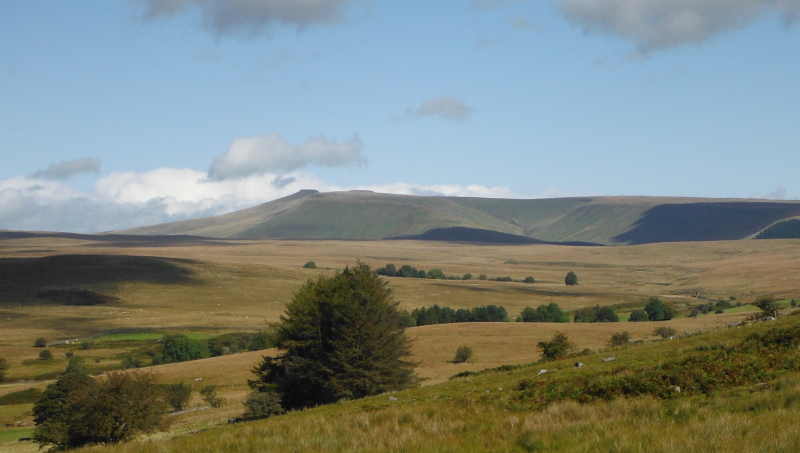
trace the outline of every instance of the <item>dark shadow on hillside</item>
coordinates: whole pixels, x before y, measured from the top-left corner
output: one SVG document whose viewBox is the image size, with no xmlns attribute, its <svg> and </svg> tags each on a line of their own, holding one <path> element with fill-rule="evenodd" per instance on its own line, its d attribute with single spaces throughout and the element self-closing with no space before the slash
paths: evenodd
<svg viewBox="0 0 800 453">
<path fill-rule="evenodd" d="M 52 303 L 62 305 L 96 305 L 113 301 L 117 298 L 99 293 L 120 282 L 145 282 L 161 284 L 185 284 L 194 282 L 192 271 L 178 264 L 183 263 L 191 263 L 193 261 L 139 256 L 88 255 L 58 255 L 38 258 L 8 258 L 0 259 L 0 303 Z"/>
<path fill-rule="evenodd" d="M 574 246 L 599 246 L 599 244 L 584 242 L 552 242 L 544 241 L 524 236 L 482 229 L 463 227 L 451 227 L 447 228 L 438 228 L 429 230 L 419 235 L 404 236 L 400 236 L 389 238 L 395 240 L 416 240 L 450 242 L 463 242 L 477 244 L 508 245 L 535 244 L 567 245 Z"/>
<path fill-rule="evenodd" d="M 632 229 L 613 238 L 617 243 L 640 244 L 666 242 L 737 240 L 745 238 L 760 231 L 777 221 L 790 216 L 800 215 L 800 203 L 735 202 L 710 203 L 667 204 L 657 206 L 647 211 L 637 222 Z"/>
<path fill-rule="evenodd" d="M 0 240 L 47 238 L 93 241 L 89 246 L 104 247 L 160 247 L 201 245 L 205 246 L 220 245 L 232 245 L 236 240 L 222 240 L 200 236 L 178 235 L 161 235 L 153 236 L 113 234 L 81 234 L 75 233 L 41 232 L 8 231 L 0 233 Z"/>
</svg>

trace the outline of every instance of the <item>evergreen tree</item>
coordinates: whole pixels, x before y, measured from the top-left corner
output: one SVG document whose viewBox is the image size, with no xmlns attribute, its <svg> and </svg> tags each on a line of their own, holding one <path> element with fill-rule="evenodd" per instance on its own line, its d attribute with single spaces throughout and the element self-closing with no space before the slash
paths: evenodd
<svg viewBox="0 0 800 453">
<path fill-rule="evenodd" d="M 280 396 L 284 408 L 291 409 L 330 403 L 342 399 L 358 398 L 415 385 L 414 364 L 406 359 L 410 354 L 410 342 L 404 332 L 401 315 L 386 283 L 370 270 L 369 266 L 359 263 L 353 268 L 349 267 L 331 277 L 322 276 L 307 283 L 296 292 L 275 332 L 275 346 L 284 352 L 274 358 L 266 357 L 254 371 L 257 378 L 248 382 L 254 390 L 262 392 L 276 391 Z"/>
</svg>

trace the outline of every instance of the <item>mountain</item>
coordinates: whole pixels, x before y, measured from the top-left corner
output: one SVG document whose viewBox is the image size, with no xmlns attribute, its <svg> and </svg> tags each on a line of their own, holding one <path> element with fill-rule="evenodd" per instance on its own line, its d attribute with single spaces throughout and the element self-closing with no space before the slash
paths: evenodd
<svg viewBox="0 0 800 453">
<path fill-rule="evenodd" d="M 119 232 L 132 235 L 187 235 L 217 238 L 264 239 L 330 239 L 353 240 L 403 239 L 442 240 L 495 243 L 562 243 L 615 245 L 663 242 L 730 240 L 750 238 L 774 224 L 800 216 L 800 202 L 788 201 L 648 197 L 593 197 L 534 199 L 500 199 L 382 194 L 366 191 L 320 193 L 313 190 L 304 190 L 293 195 L 233 213 L 207 218 L 136 228 Z"/>
</svg>

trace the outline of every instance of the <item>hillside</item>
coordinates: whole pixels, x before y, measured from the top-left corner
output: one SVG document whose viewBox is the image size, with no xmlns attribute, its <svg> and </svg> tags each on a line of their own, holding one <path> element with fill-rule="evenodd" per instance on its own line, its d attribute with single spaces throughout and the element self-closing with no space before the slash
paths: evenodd
<svg viewBox="0 0 800 453">
<path fill-rule="evenodd" d="M 130 229 L 120 233 L 136 235 L 186 235 L 238 239 L 315 239 L 370 240 L 394 238 L 516 244 L 540 242 L 615 245 L 667 242 L 734 240 L 750 238 L 774 224 L 800 215 L 800 202 L 753 200 L 703 199 L 651 197 L 598 197 L 535 199 L 497 199 L 380 194 L 364 191 L 322 193 L 306 190 L 287 197 L 233 213 L 208 218 Z"/>
</svg>

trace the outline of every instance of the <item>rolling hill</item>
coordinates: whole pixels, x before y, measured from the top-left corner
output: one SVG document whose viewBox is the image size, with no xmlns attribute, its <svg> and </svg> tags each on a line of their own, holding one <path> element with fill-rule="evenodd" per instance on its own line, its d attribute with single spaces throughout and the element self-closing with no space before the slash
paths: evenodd
<svg viewBox="0 0 800 453">
<path fill-rule="evenodd" d="M 118 233 L 134 235 L 182 235 L 242 239 L 327 239 L 352 240 L 408 239 L 498 243 L 552 243 L 618 245 L 670 242 L 732 240 L 751 238 L 772 225 L 800 216 L 800 202 L 787 201 L 646 197 L 595 197 L 536 199 L 497 199 L 383 194 L 365 191 L 322 193 L 305 189 L 293 195 L 237 212 L 213 217 L 130 229 Z"/>
</svg>

